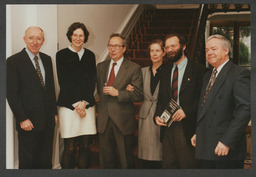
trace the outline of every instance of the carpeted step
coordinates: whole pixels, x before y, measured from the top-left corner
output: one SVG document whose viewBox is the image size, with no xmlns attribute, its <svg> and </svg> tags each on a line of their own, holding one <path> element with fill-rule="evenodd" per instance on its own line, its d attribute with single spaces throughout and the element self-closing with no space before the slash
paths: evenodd
<svg viewBox="0 0 256 177">
<path fill-rule="evenodd" d="M 160 14 L 162 15 L 158 15 L 152 16 L 151 20 L 154 22 L 155 21 L 160 20 L 158 19 L 163 20 L 168 20 L 181 21 L 186 20 L 184 21 L 193 20 L 194 16 L 193 14 Z"/>
<path fill-rule="evenodd" d="M 150 50 L 143 50 L 139 49 L 141 50 L 131 49 L 127 49 L 126 54 L 128 57 L 129 58 L 133 59 L 137 58 L 135 59 L 140 58 L 150 58 L 149 51 Z"/>
<path fill-rule="evenodd" d="M 141 58 L 143 59 L 138 58 L 130 60 L 136 63 L 142 67 L 142 68 L 145 67 L 150 66 L 152 63 L 150 59 L 148 58 L 149 59 Z"/>
<path fill-rule="evenodd" d="M 147 27 L 149 28 L 145 28 L 144 31 L 145 33 L 143 34 L 163 34 L 167 35 L 165 34 L 177 33 L 177 32 L 185 34 L 189 34 L 192 28 L 188 27 Z"/>
<path fill-rule="evenodd" d="M 176 14 L 193 14 L 199 11 L 197 10 L 199 9 L 159 9 L 155 11 L 155 15 L 160 14 L 173 14 L 171 13 Z"/>
<path fill-rule="evenodd" d="M 150 22 L 149 26 L 146 27 L 152 26 L 150 27 L 192 27 L 193 25 L 192 26 L 192 21 L 182 22 L 184 21 L 178 21 L 176 22 L 168 20 L 157 20 L 159 21 Z"/>
<path fill-rule="evenodd" d="M 163 40 L 166 36 L 166 34 L 146 34 L 142 35 L 143 34 L 139 35 L 139 37 L 140 41 L 147 42 L 149 42 L 156 39 L 161 39 Z M 190 34 L 186 33 L 181 33 L 180 31 L 180 34 L 183 34 L 185 38 L 189 39 L 190 38 Z"/>
</svg>

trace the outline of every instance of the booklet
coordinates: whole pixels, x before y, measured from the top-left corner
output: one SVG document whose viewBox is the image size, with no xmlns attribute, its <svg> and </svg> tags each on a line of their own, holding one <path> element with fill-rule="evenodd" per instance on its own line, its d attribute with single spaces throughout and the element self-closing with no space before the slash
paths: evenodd
<svg viewBox="0 0 256 177">
<path fill-rule="evenodd" d="M 170 126 L 173 122 L 173 121 L 172 117 L 175 112 L 179 109 L 181 108 L 172 98 L 169 103 L 166 107 L 165 109 L 160 117 L 167 125 L 169 128 Z"/>
</svg>

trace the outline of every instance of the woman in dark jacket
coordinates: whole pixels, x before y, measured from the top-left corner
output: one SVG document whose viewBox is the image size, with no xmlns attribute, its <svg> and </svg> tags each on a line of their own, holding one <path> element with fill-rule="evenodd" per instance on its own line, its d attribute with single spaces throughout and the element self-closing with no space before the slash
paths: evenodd
<svg viewBox="0 0 256 177">
<path fill-rule="evenodd" d="M 96 81 L 96 65 L 94 53 L 87 49 L 83 48 L 83 44 L 87 42 L 89 33 L 83 23 L 75 22 L 68 29 L 66 36 L 71 43 L 68 47 L 57 52 L 56 56 L 56 60 L 58 79 L 60 88 L 60 92 L 58 100 L 60 129 L 61 137 L 64 138 L 64 151 L 61 162 L 62 168 L 73 168 L 76 166 L 79 168 L 88 168 L 90 151 L 89 149 L 90 135 L 96 134 L 95 113 L 94 105 L 95 105 L 94 93 Z M 76 160 L 76 146 L 79 145 L 79 153 Z"/>
</svg>

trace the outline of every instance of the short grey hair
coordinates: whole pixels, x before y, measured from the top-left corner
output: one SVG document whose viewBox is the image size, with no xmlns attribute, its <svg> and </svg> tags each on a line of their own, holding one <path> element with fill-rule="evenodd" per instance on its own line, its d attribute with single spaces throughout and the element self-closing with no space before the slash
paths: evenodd
<svg viewBox="0 0 256 177">
<path fill-rule="evenodd" d="M 218 39 L 222 41 L 222 45 L 223 49 L 228 49 L 230 53 L 231 47 L 231 43 L 225 36 L 218 34 L 216 34 L 214 35 L 209 36 L 206 42 L 208 42 L 210 40 L 216 38 L 214 39 Z"/>
<path fill-rule="evenodd" d="M 120 37 L 122 39 L 122 43 L 123 47 L 126 47 L 127 43 L 126 38 L 122 35 L 119 33 L 112 33 L 110 36 L 108 43 L 109 42 L 111 38 L 116 37 Z"/>
</svg>

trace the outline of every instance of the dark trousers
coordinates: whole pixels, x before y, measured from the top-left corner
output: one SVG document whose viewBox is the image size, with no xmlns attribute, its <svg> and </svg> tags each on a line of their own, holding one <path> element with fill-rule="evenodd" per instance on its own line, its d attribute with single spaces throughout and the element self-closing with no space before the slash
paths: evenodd
<svg viewBox="0 0 256 177">
<path fill-rule="evenodd" d="M 168 169 L 186 169 L 197 168 L 198 164 L 197 165 L 197 161 L 195 158 L 195 150 L 186 140 L 183 129 L 183 126 L 181 122 L 175 122 L 168 128 L 166 128 L 162 144 L 162 153 L 163 151 L 162 162 L 163 168 Z"/>
<path fill-rule="evenodd" d="M 18 132 L 19 154 L 19 169 L 52 169 L 52 160 L 53 144 L 54 128 L 46 128 L 44 131 L 40 132 L 29 131 L 27 132 Z"/>
<path fill-rule="evenodd" d="M 244 162 L 243 160 L 231 161 L 227 160 L 223 161 L 217 161 L 205 160 L 201 160 L 201 168 L 204 169 L 243 169 L 244 167 Z"/>
<path fill-rule="evenodd" d="M 161 169 L 162 167 L 162 161 L 154 161 L 146 160 L 142 160 L 142 168 L 145 169 Z"/>
<path fill-rule="evenodd" d="M 99 134 L 100 152 L 99 151 L 100 157 L 100 168 L 105 169 L 112 169 L 117 168 L 118 161 L 120 164 L 120 168 L 126 169 L 129 168 L 135 168 L 133 156 L 132 146 L 133 142 L 134 135 L 133 134 L 127 135 L 123 135 L 116 125 L 113 122 L 110 118 L 109 118 L 105 132 Z"/>
<path fill-rule="evenodd" d="M 71 138 L 65 138 L 64 141 L 64 150 L 62 158 L 61 165 L 63 169 L 74 169 L 76 165 L 79 169 L 88 168 L 90 164 L 90 151 L 89 147 L 91 136 L 89 135 L 82 135 L 84 136 L 80 136 Z M 79 147 L 79 151 L 77 153 L 77 146 Z"/>
</svg>

